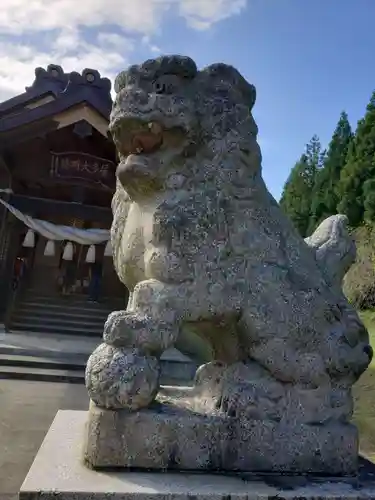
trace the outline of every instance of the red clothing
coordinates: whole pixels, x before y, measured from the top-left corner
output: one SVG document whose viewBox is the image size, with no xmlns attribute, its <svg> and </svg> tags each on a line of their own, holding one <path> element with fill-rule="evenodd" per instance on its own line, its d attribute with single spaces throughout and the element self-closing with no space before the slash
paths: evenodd
<svg viewBox="0 0 375 500">
<path fill-rule="evenodd" d="M 17 258 L 15 262 L 14 269 L 15 276 L 19 277 L 21 274 L 23 266 L 23 262 L 22 259 L 18 258 Z"/>
</svg>

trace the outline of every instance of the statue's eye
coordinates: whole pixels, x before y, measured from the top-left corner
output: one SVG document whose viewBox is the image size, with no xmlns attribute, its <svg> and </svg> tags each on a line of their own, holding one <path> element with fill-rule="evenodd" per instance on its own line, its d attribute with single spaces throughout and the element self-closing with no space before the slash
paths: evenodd
<svg viewBox="0 0 375 500">
<path fill-rule="evenodd" d="M 167 87 L 165 83 L 159 79 L 160 80 L 155 81 L 154 84 L 155 92 L 160 94 L 167 93 Z"/>
<path fill-rule="evenodd" d="M 159 94 L 173 94 L 177 89 L 181 83 L 180 78 L 175 75 L 164 75 L 154 80 L 153 85 L 154 91 Z"/>
</svg>

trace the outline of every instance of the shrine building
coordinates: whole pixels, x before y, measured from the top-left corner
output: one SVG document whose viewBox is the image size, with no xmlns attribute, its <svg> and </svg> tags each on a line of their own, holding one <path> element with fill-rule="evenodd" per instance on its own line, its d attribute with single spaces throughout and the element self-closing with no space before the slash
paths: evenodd
<svg viewBox="0 0 375 500">
<path fill-rule="evenodd" d="M 36 68 L 34 81 L 23 93 L 0 104 L 0 320 L 7 329 L 56 333 L 101 334 L 105 317 L 112 310 L 126 307 L 128 292 L 114 271 L 109 240 L 109 231 L 112 219 L 111 200 L 115 187 L 116 150 L 108 131 L 109 116 L 112 104 L 110 81 L 95 70 L 86 69 L 81 73 L 65 73 L 60 66 L 50 65 L 47 69 Z M 96 276 L 96 297 L 91 297 L 92 274 Z"/>
</svg>

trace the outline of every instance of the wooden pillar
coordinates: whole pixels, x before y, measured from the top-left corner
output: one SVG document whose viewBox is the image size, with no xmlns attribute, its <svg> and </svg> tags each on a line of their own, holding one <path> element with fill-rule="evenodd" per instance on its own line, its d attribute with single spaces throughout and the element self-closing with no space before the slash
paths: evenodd
<svg viewBox="0 0 375 500">
<path fill-rule="evenodd" d="M 15 260 L 19 246 L 19 241 L 20 233 L 24 227 L 22 223 L 9 214 L 8 214 L 4 229 L 1 234 L 0 247 L 0 321 L 3 321 L 7 309 L 8 301 L 11 295 L 12 289 L 12 280 Z"/>
</svg>

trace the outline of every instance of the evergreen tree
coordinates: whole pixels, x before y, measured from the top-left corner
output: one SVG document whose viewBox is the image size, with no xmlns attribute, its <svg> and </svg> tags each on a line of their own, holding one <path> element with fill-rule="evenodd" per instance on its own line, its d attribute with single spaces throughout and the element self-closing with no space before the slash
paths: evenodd
<svg viewBox="0 0 375 500">
<path fill-rule="evenodd" d="M 309 143 L 307 144 L 305 152 L 294 166 L 284 187 L 280 201 L 280 205 L 290 218 L 301 235 L 305 237 L 309 233 L 309 229 L 311 224 L 311 209 L 312 195 L 315 183 L 316 175 L 322 165 L 324 154 L 321 149 L 321 145 L 318 137 L 315 134 Z"/>
<path fill-rule="evenodd" d="M 375 221 L 375 178 L 371 178 L 364 182 L 363 188 L 364 202 L 364 216 L 366 221 Z"/>
<path fill-rule="evenodd" d="M 346 113 L 342 112 L 336 127 L 323 162 L 323 166 L 317 174 L 312 198 L 310 230 L 314 230 L 319 223 L 327 217 L 336 213 L 339 200 L 338 193 L 338 184 L 340 180 L 341 171 L 345 165 L 349 147 L 353 139 L 351 127 Z"/>
<path fill-rule="evenodd" d="M 322 150 L 320 141 L 317 135 L 314 135 L 310 141 L 306 146 L 306 154 L 308 161 L 309 166 L 310 164 L 310 177 L 315 180 L 316 175 L 323 165 L 326 154 L 326 152 Z"/>
<path fill-rule="evenodd" d="M 341 173 L 338 194 L 340 198 L 338 205 L 338 211 L 345 213 L 348 217 L 351 225 L 357 226 L 364 220 L 374 220 L 375 212 L 375 201 L 373 191 L 375 183 L 375 93 L 374 92 L 366 109 L 365 117 L 359 121 L 355 136 L 349 148 L 346 164 Z"/>
<path fill-rule="evenodd" d="M 301 235 L 305 236 L 308 228 L 310 211 L 309 192 L 308 184 L 306 181 L 306 174 L 308 171 L 308 166 L 307 155 L 303 154 L 300 159 L 293 168 L 285 184 L 280 201 L 280 205 L 292 221 L 294 225 Z"/>
</svg>

